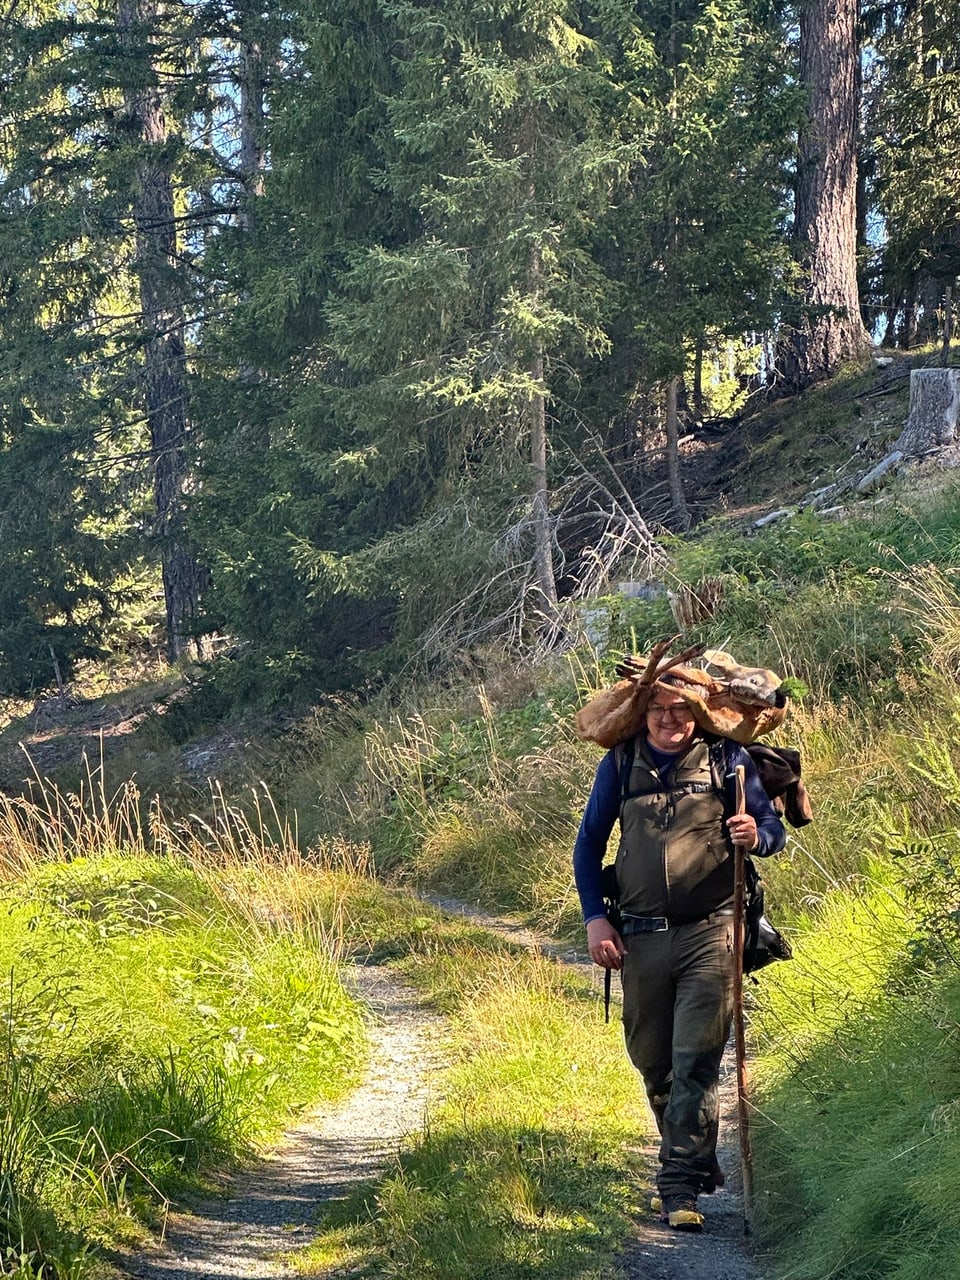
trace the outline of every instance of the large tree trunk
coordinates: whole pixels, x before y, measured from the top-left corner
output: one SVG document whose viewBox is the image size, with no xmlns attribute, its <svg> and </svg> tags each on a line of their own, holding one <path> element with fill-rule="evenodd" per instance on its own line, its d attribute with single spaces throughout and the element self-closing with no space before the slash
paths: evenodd
<svg viewBox="0 0 960 1280">
<path fill-rule="evenodd" d="M 857 0 L 804 0 L 800 9 L 800 78 L 807 92 L 806 118 L 799 137 L 796 233 L 798 252 L 806 274 L 803 302 L 804 315 L 799 324 L 782 339 L 780 354 L 780 375 L 797 390 L 833 373 L 841 363 L 864 354 L 870 343 L 860 315 L 856 265 L 858 77 Z"/>
<path fill-rule="evenodd" d="M 261 41 L 243 30 L 240 67 L 240 145 L 239 166 L 244 195 L 241 223 L 249 229 L 253 222 L 255 201 L 264 193 L 265 148 L 264 137 L 264 56 Z M 253 20 L 249 11 L 246 15 L 248 21 Z"/>
<path fill-rule="evenodd" d="M 133 211 L 136 234 L 136 266 L 145 335 L 143 387 L 153 466 L 153 485 L 161 559 L 169 658 L 176 659 L 185 649 L 199 599 L 201 572 L 185 544 L 183 529 L 183 495 L 186 482 L 187 389 L 183 307 L 178 276 L 178 252 L 172 177 L 163 149 L 168 137 L 163 100 L 150 72 L 147 41 L 157 25 L 158 0 L 118 0 L 118 20 L 123 44 L 132 68 L 147 66 L 142 85 L 125 90 L 125 105 L 144 145 L 133 195 Z"/>
<path fill-rule="evenodd" d="M 550 517 L 550 500 L 547 465 L 547 402 L 544 394 L 540 390 L 531 396 L 528 407 L 532 478 L 532 515 L 534 535 L 534 570 L 547 632 L 555 636 L 560 625 L 556 580 L 553 559 L 553 538 Z M 537 132 L 535 114 L 529 107 L 524 115 L 521 139 L 524 166 L 526 171 L 525 194 L 531 211 L 536 207 L 536 187 L 533 168 Z M 527 283 L 530 295 L 535 299 L 539 296 L 543 281 L 543 261 L 540 244 L 533 240 L 527 267 Z M 530 378 L 540 389 L 545 383 L 545 364 L 542 344 L 537 341 L 530 364 Z"/>
</svg>

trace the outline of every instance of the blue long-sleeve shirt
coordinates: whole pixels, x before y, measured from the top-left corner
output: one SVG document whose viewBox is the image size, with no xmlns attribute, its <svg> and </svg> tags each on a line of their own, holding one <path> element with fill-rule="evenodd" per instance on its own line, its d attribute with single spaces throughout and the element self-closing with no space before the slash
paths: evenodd
<svg viewBox="0 0 960 1280">
<path fill-rule="evenodd" d="M 574 848 L 574 876 L 585 923 L 604 915 L 601 870 L 610 835 L 620 815 L 621 785 L 615 754 L 612 749 L 605 755 L 598 768 L 589 799 L 585 808 Z M 745 770 L 744 785 L 745 808 L 757 822 L 758 846 L 750 855 L 764 857 L 782 850 L 786 838 L 783 825 L 768 799 L 754 765 L 747 752 L 738 746 L 730 755 L 727 765 L 731 770 L 742 764 Z M 673 756 L 653 751 L 658 764 L 672 762 Z"/>
</svg>

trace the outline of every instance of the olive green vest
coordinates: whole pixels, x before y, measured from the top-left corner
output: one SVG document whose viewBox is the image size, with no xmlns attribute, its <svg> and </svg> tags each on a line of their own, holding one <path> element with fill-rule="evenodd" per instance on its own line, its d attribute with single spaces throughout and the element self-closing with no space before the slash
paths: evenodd
<svg viewBox="0 0 960 1280">
<path fill-rule="evenodd" d="M 616 861 L 616 873 L 622 912 L 640 916 L 664 916 L 679 922 L 698 919 L 731 905 L 733 894 L 733 859 L 726 837 L 723 800 L 712 774 L 708 743 L 698 736 L 675 760 L 666 781 L 657 772 L 644 735 L 636 738 L 633 765 L 622 793 L 620 818 L 621 836 Z M 623 778 L 625 756 L 623 746 L 616 749 L 617 765 Z"/>
</svg>

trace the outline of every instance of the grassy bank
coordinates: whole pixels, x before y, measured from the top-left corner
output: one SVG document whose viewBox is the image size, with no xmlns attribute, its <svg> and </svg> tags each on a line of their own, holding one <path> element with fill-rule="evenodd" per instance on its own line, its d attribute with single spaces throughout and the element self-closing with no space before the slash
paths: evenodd
<svg viewBox="0 0 960 1280">
<path fill-rule="evenodd" d="M 759 995 L 755 1017 L 756 1041 L 761 1051 L 760 1181 L 764 1191 L 761 1231 L 780 1260 L 775 1274 L 783 1280 L 916 1280 L 934 1270 L 952 1276 L 960 1249 L 958 1129 L 960 990 L 960 758 L 955 731 L 960 704 L 957 693 L 930 674 L 939 696 L 935 720 L 910 713 L 874 732 L 872 773 L 862 772 L 851 810 L 865 834 L 866 865 L 801 904 L 794 917 L 795 961 L 779 967 Z"/>
<path fill-rule="evenodd" d="M 53 813 L 10 802 L 3 809 L 0 845 L 4 855 L 0 883 L 0 1102 L 0 1271 L 25 1277 L 80 1277 L 96 1272 L 99 1248 L 135 1244 L 160 1223 L 167 1200 L 187 1194 L 277 1132 L 292 1109 L 343 1092 L 355 1077 L 364 1053 L 359 1012 L 345 994 L 338 979 L 337 877 L 297 867 L 265 848 L 257 862 L 230 860 L 228 844 L 191 843 L 181 831 L 179 853 L 148 854 L 130 829 L 131 847 L 115 842 L 117 811 L 86 812 L 63 796 L 63 809 L 89 838 L 75 845 L 65 820 L 57 831 Z M 151 837 L 164 835 L 157 819 Z"/>
<path fill-rule="evenodd" d="M 399 1278 L 585 1280 L 607 1273 L 642 1194 L 637 1159 L 626 1151 L 649 1126 L 631 1072 L 625 1069 L 619 1026 L 604 1026 L 596 991 L 585 981 L 534 955 L 516 953 L 489 938 L 460 939 L 435 925 L 429 945 L 417 945 L 402 962 L 406 973 L 452 1013 L 453 1065 L 439 1086 L 443 1101 L 432 1108 L 423 1132 L 410 1138 L 383 1178 L 324 1216 L 318 1241 L 295 1261 L 303 1275 L 362 1274 Z"/>
<path fill-rule="evenodd" d="M 8 980 L 0 1079 L 7 1114 L 0 1124 L 3 1274 L 78 1280 L 99 1275 L 112 1247 L 137 1247 L 160 1224 L 165 1203 L 201 1189 L 219 1169 L 249 1154 L 298 1107 L 349 1088 L 363 1055 L 360 1018 L 337 981 L 336 964 L 353 956 L 390 961 L 454 1018 L 453 1066 L 443 1085 L 444 1100 L 381 1180 L 338 1209 L 302 1266 L 306 1272 L 364 1264 L 380 1274 L 570 1277 L 592 1275 L 614 1252 L 640 1191 L 623 1146 L 644 1130 L 638 1095 L 622 1065 L 620 1029 L 604 1026 L 595 985 L 376 880 L 365 849 L 338 842 L 313 848 L 310 860 L 231 809 L 211 824 L 138 825 L 139 806 L 128 790 L 109 798 L 93 786 L 84 799 L 48 789 L 42 806 L 8 800 L 1 808 L 0 961 Z"/>
</svg>

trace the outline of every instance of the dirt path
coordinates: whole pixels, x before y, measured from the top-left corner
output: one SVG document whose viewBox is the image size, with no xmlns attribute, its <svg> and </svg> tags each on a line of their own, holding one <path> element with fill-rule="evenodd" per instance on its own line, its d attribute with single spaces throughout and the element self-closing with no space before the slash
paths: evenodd
<svg viewBox="0 0 960 1280">
<path fill-rule="evenodd" d="M 727 1048 L 720 1076 L 721 1123 L 717 1157 L 728 1178 L 723 1189 L 698 1201 L 707 1223 L 703 1235 L 673 1232 L 659 1225 L 655 1214 L 649 1210 L 649 1196 L 639 1205 L 634 1235 L 620 1260 L 627 1280 L 763 1280 L 746 1246 L 737 1118 L 737 1076 L 732 1042 Z M 588 974 L 598 989 L 602 988 L 601 971 L 590 961 L 585 949 L 568 948 L 514 923 L 490 915 L 479 908 L 437 897 L 429 899 L 448 913 L 466 915 L 481 926 L 520 945 L 536 949 Z M 657 1165 L 657 1144 L 642 1148 L 650 1174 L 650 1193 Z M 614 995 L 619 1002 L 619 985 L 614 979 Z"/>
<path fill-rule="evenodd" d="M 728 1047 L 721 1070 L 720 1089 L 721 1121 L 718 1159 L 728 1178 L 725 1187 L 713 1195 L 701 1197 L 698 1204 L 706 1220 L 705 1231 L 699 1235 L 681 1234 L 660 1226 L 652 1212 L 638 1222 L 636 1236 L 625 1252 L 622 1262 L 628 1280 L 761 1280 L 760 1272 L 747 1251 L 745 1239 L 739 1145 L 736 1126 L 737 1086 L 735 1061 L 732 1046 Z M 658 1146 L 644 1147 L 652 1177 L 656 1167 Z"/>
<path fill-rule="evenodd" d="M 318 1204 L 341 1198 L 360 1184 L 375 1177 L 399 1147 L 402 1138 L 421 1129 L 434 1075 L 442 1066 L 443 1018 L 426 1008 L 418 994 L 382 966 L 358 964 L 344 974 L 346 985 L 368 1010 L 369 1066 L 361 1085 L 342 1103 L 307 1115 L 274 1152 L 233 1179 L 221 1198 L 198 1207 L 196 1213 L 170 1215 L 162 1248 L 133 1258 L 124 1269 L 137 1280 L 183 1280 L 198 1276 L 213 1280 L 230 1277 L 273 1278 L 293 1274 L 276 1256 L 309 1241 Z"/>
<path fill-rule="evenodd" d="M 381 1171 L 404 1139 L 420 1130 L 435 1076 L 443 1065 L 444 1020 L 426 1007 L 419 996 L 384 967 L 357 965 L 345 973 L 346 984 L 369 1011 L 370 1063 L 366 1076 L 354 1093 L 342 1103 L 307 1116 L 272 1154 L 234 1178 L 219 1199 L 200 1206 L 195 1213 L 170 1216 L 162 1247 L 131 1259 L 123 1270 L 135 1280 L 223 1280 L 244 1277 L 272 1280 L 293 1274 L 280 1256 L 310 1241 L 317 1205 L 343 1196 Z M 722 1119 L 719 1158 L 729 1178 L 727 1187 L 701 1202 L 708 1224 L 704 1235 L 678 1234 L 660 1226 L 645 1204 L 639 1205 L 635 1230 L 620 1261 L 627 1280 L 761 1280 L 744 1246 L 742 1199 L 739 1192 L 735 1072 L 730 1054 L 721 1078 Z M 600 987 L 598 972 L 583 952 L 563 947 L 526 929 L 463 904 L 432 899 L 448 912 L 466 915 L 484 927 L 520 945 L 540 950 L 591 975 Z M 656 1147 L 643 1148 L 652 1178 L 656 1165 Z"/>
</svg>

